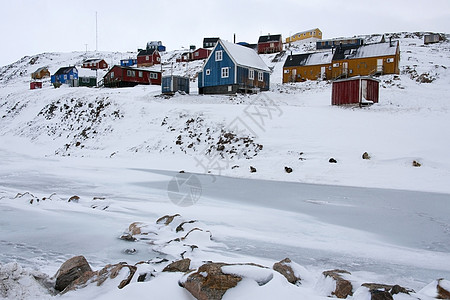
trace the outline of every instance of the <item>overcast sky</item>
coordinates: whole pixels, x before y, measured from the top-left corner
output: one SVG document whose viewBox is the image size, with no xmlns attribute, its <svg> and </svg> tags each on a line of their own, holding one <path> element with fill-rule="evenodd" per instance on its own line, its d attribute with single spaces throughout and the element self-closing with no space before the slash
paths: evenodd
<svg viewBox="0 0 450 300">
<path fill-rule="evenodd" d="M 282 34 L 284 38 L 290 34 L 318 27 L 323 33 L 323 38 L 329 38 L 362 34 L 408 31 L 429 31 L 450 33 L 450 0 L 380 0 L 376 1 L 358 0 L 276 0 L 272 1 L 256 0 L 193 0 L 189 1 L 171 0 L 130 0 L 126 1 L 114 0 L 79 0 L 73 1 L 37 0 L 0 0 L 1 12 L 0 22 L 2 35 L 0 66 L 11 63 L 26 55 L 30 56 L 45 52 L 61 52 L 84 51 L 87 43 L 88 50 L 96 50 L 96 29 L 95 15 L 98 14 L 98 51 L 134 51 L 145 46 L 147 41 L 161 40 L 168 50 L 180 49 L 192 45 L 201 46 L 203 37 L 215 36 L 232 41 L 235 32 L 238 40 L 255 44 L 260 34 Z"/>
</svg>

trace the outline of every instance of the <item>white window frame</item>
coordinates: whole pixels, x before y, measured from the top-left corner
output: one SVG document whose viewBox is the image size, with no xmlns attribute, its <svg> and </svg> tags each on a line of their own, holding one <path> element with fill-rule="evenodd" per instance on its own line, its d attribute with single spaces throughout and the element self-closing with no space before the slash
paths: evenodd
<svg viewBox="0 0 450 300">
<path fill-rule="evenodd" d="M 217 50 L 215 54 L 215 61 L 222 61 L 223 59 L 223 50 Z"/>
<path fill-rule="evenodd" d="M 290 71 L 291 70 L 288 69 L 284 70 L 284 74 L 285 72 L 286 74 L 290 72 Z"/>
<path fill-rule="evenodd" d="M 138 75 L 140 79 L 141 78 L 143 77 L 143 72 L 142 71 L 138 71 Z"/>
<path fill-rule="evenodd" d="M 250 80 L 254 80 L 254 70 L 249 70 L 249 76 L 248 76 Z"/>
<path fill-rule="evenodd" d="M 221 78 L 229 78 L 229 69 L 228 67 L 225 67 L 221 68 Z"/>
<path fill-rule="evenodd" d="M 150 73 L 149 78 L 152 79 L 157 79 L 158 78 L 158 74 L 156 73 Z"/>
<path fill-rule="evenodd" d="M 386 62 L 389 63 L 390 63 L 394 62 L 394 58 L 387 58 Z"/>
<path fill-rule="evenodd" d="M 110 78 L 114 78 L 114 72 L 113 70 L 110 74 Z"/>
<path fill-rule="evenodd" d="M 258 81 L 261 81 L 262 82 L 264 78 L 263 73 L 264 72 L 258 72 Z"/>
<path fill-rule="evenodd" d="M 205 73 L 207 76 L 210 75 L 210 69 L 206 69 Z"/>
<path fill-rule="evenodd" d="M 130 77 L 135 77 L 136 75 L 135 71 L 133 70 L 127 70 L 127 76 Z"/>
<path fill-rule="evenodd" d="M 146 56 L 146 61 L 148 61 L 149 60 L 149 56 Z"/>
<path fill-rule="evenodd" d="M 334 62 L 333 67 L 339 67 L 341 65 L 339 63 L 335 63 Z"/>
</svg>

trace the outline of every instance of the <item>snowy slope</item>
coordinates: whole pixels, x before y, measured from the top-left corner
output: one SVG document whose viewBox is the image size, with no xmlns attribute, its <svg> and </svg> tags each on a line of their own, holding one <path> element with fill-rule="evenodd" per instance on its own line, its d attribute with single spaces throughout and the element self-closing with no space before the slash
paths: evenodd
<svg viewBox="0 0 450 300">
<path fill-rule="evenodd" d="M 140 221 L 153 228 L 156 219 L 162 215 L 180 213 L 183 220 L 198 220 L 198 226 L 213 233 L 213 242 L 201 235 L 191 241 L 200 247 L 190 256 L 197 268 L 203 261 L 252 262 L 269 266 L 287 256 L 305 267 L 297 266 L 305 279 L 301 287 L 288 285 L 275 271 L 271 282 L 261 287 L 247 278 L 223 299 L 272 299 L 276 296 L 285 299 L 328 299 L 332 286 L 321 277 L 325 269 L 344 268 L 352 272 L 351 280 L 357 288 L 363 282 L 379 281 L 407 286 L 416 290 L 420 299 L 429 299 L 430 290 L 418 291 L 440 277 L 450 278 L 449 236 L 450 166 L 447 155 L 450 144 L 450 106 L 447 95 L 450 91 L 450 42 L 424 46 L 420 34 L 399 33 L 401 52 L 401 75 L 381 77 L 380 103 L 367 108 L 330 106 L 331 85 L 327 82 L 309 82 L 281 85 L 282 67 L 287 54 L 276 61 L 274 54 L 261 57 L 272 70 L 270 91 L 259 95 L 205 96 L 197 94 L 195 76 L 203 62 L 175 63 L 176 56 L 183 51 L 166 52 L 162 58 L 165 74 L 188 74 L 191 78 L 191 94 L 161 97 L 159 86 L 140 86 L 120 89 L 52 88 L 47 80 L 41 90 L 29 90 L 29 75 L 39 66 L 49 66 L 52 73 L 60 66 L 69 64 L 80 65 L 86 53 L 48 53 L 24 58 L 0 70 L 0 211 L 0 273 L 18 294 L 8 294 L 9 299 L 51 299 L 46 290 L 32 279 L 44 273 L 51 277 L 64 261 L 74 255 L 85 255 L 95 270 L 119 261 L 136 262 L 162 256 L 174 261 L 185 246 L 160 247 L 164 239 L 174 238 L 172 230 L 159 232 L 160 237 L 152 246 L 144 241 L 129 244 L 118 239 L 131 222 Z M 121 291 L 112 286 L 91 287 L 61 296 L 67 299 L 128 299 L 148 292 L 157 298 L 192 299 L 191 295 L 177 285 L 182 274 L 164 274 L 154 265 L 159 276 L 145 283 L 133 282 Z M 174 205 L 168 197 L 168 184 L 181 170 L 197 173 L 202 192 L 195 205 L 184 207 Z M 102 57 L 114 64 L 131 53 L 102 53 Z M 355 288 L 354 299 L 367 299 L 368 290 Z M 293 45 L 298 52 L 309 50 L 311 45 Z M 73 194 L 81 197 L 77 203 L 66 202 Z M 360 157 L 367 151 L 372 159 L 364 160 Z M 338 161 L 335 165 L 327 161 L 332 157 Z M 422 167 L 412 167 L 415 159 Z M 408 295 L 394 299 L 412 299 Z M 250 174 L 250 165 L 257 171 Z"/>
</svg>

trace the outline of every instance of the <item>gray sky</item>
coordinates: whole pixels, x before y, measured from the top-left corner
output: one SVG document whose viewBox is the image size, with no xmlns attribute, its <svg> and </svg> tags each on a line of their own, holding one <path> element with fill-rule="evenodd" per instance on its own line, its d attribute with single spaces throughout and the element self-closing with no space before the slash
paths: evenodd
<svg viewBox="0 0 450 300">
<path fill-rule="evenodd" d="M 238 40 L 255 44 L 260 34 L 282 34 L 284 38 L 290 34 L 318 27 L 326 38 L 363 34 L 408 31 L 429 31 L 450 33 L 450 0 L 380 0 L 376 1 L 358 0 L 276 0 L 272 1 L 254 0 L 193 0 L 189 1 L 145 0 L 88 0 L 67 1 L 43 0 L 0 0 L 1 13 L 0 22 L 2 33 L 0 66 L 11 63 L 26 55 L 32 55 L 45 52 L 61 52 L 84 51 L 88 43 L 88 50 L 95 50 L 96 45 L 95 30 L 95 12 L 98 11 L 98 51 L 136 51 L 137 47 L 144 48 L 147 41 L 161 40 L 168 50 L 180 49 L 193 44 L 200 47 L 204 36 L 216 36 L 232 41 L 235 32 Z"/>
</svg>

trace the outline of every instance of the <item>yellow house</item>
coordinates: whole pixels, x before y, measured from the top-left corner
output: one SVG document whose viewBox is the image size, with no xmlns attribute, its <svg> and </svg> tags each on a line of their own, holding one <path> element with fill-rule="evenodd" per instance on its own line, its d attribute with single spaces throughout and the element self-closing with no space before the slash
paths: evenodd
<svg viewBox="0 0 450 300">
<path fill-rule="evenodd" d="M 289 55 L 287 58 L 283 67 L 283 83 L 322 79 L 325 80 L 331 80 L 356 76 L 368 76 L 390 74 L 399 74 L 400 50 L 398 41 L 387 42 L 349 47 L 339 47 L 331 51 L 324 51 L 312 53 Z"/>
<path fill-rule="evenodd" d="M 286 39 L 286 43 L 302 40 L 310 38 L 313 38 L 322 39 L 322 32 L 317 28 L 309 30 L 306 31 L 300 32 L 299 32 L 287 38 Z"/>
</svg>

